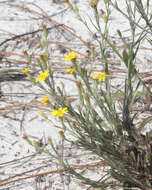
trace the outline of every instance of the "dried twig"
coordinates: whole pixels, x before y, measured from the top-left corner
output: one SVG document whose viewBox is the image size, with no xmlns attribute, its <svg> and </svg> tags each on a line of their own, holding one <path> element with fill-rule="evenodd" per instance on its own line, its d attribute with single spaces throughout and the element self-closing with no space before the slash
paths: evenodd
<svg viewBox="0 0 152 190">
<path fill-rule="evenodd" d="M 10 181 L 6 182 L 2 184 L 0 184 L 0 187 L 13 183 L 21 181 L 28 179 L 29 179 L 41 176 L 52 174 L 65 172 L 69 170 L 68 168 L 62 168 L 64 169 L 59 169 L 45 172 L 38 174 L 32 175 L 25 177 L 20 178 Z M 79 169 L 80 170 L 86 168 L 96 167 L 100 167 L 107 166 L 107 164 L 103 162 L 97 162 L 99 163 L 89 164 L 82 165 L 76 166 L 72 166 L 72 169 L 75 170 Z"/>
<path fill-rule="evenodd" d="M 9 38 L 5 40 L 1 43 L 0 42 L 0 46 L 1 46 L 5 43 L 9 41 L 12 41 L 18 38 L 24 37 L 25 36 L 30 35 L 40 32 L 44 31 L 41 29 L 39 29 L 31 32 L 29 32 L 17 35 L 11 38 Z M 46 28 L 48 29 L 46 30 L 51 30 L 55 28 L 64 25 L 62 24 L 56 24 L 58 25 L 55 24 L 54 26 Z"/>
</svg>

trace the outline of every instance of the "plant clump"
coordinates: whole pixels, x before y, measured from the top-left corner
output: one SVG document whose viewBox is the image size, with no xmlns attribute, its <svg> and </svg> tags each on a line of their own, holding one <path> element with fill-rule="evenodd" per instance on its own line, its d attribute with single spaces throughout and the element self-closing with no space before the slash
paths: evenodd
<svg viewBox="0 0 152 190">
<path fill-rule="evenodd" d="M 51 66 L 51 57 L 48 53 L 47 44 L 47 33 L 45 25 L 43 28 L 44 37 L 42 46 L 45 52 L 38 60 L 38 64 L 40 68 L 41 72 L 36 79 L 30 73 L 28 67 L 23 71 L 32 81 L 47 93 L 47 96 L 42 99 L 41 103 L 48 108 L 51 115 L 40 111 L 40 115 L 46 119 L 54 115 L 61 125 L 56 127 L 60 129 L 59 133 L 62 138 L 62 142 L 66 142 L 76 145 L 77 147 L 90 152 L 95 155 L 108 166 L 106 172 L 111 177 L 106 180 L 96 181 L 83 175 L 70 167 L 65 159 L 63 154 L 59 156 L 50 136 L 49 142 L 53 150 L 46 147 L 41 150 L 55 157 L 66 170 L 84 183 L 89 185 L 95 188 L 112 189 L 120 187 L 125 190 L 135 188 L 144 190 L 148 190 L 152 189 L 152 134 L 148 131 L 142 132 L 143 127 L 150 124 L 151 126 L 152 116 L 148 116 L 139 122 L 139 111 L 134 108 L 140 97 L 141 89 L 152 95 L 151 90 L 142 79 L 139 71 L 136 65 L 140 45 L 147 35 L 151 35 L 151 22 L 152 18 L 148 0 L 145 9 L 142 0 L 126 1 L 126 12 L 123 12 L 116 1 L 104 0 L 105 14 L 101 16 L 104 21 L 103 26 L 101 27 L 99 10 L 97 8 L 99 1 L 95 0 L 91 0 L 89 4 L 94 10 L 94 17 L 96 24 L 92 23 L 101 39 L 95 38 L 96 44 L 99 48 L 101 66 L 97 71 L 95 61 L 96 57 L 94 45 L 86 66 L 82 65 L 79 59 L 79 53 L 77 49 L 64 56 L 64 60 L 67 64 L 64 74 L 70 74 L 71 78 L 75 83 L 75 88 L 77 89 L 78 103 L 74 105 L 67 95 L 65 89 L 66 84 L 60 80 L 60 87 L 56 81 L 57 72 Z M 109 25 L 112 9 L 117 11 L 125 17 L 129 23 L 131 36 L 129 44 L 125 38 L 124 34 L 117 30 L 117 34 L 123 45 L 123 50 L 119 51 L 110 39 Z M 113 85 L 112 81 L 115 76 L 109 67 L 109 58 L 107 55 L 109 48 L 126 69 L 126 74 L 120 94 L 115 90 L 117 87 L 116 81 Z M 71 10 L 77 15 L 79 20 L 91 31 L 88 25 L 79 13 L 78 7 L 69 1 L 63 1 L 69 3 Z M 145 22 L 145 26 L 135 19 L 137 12 Z M 75 139 L 68 138 L 69 132 Z M 32 61 L 26 53 L 26 59 Z M 146 95 L 142 92 L 144 98 L 146 101 Z M 50 101 L 53 96 L 54 101 Z M 148 111 L 143 109 L 141 112 Z M 151 44 L 151 40 L 147 41 Z M 120 96 L 121 101 L 118 100 Z"/>
</svg>

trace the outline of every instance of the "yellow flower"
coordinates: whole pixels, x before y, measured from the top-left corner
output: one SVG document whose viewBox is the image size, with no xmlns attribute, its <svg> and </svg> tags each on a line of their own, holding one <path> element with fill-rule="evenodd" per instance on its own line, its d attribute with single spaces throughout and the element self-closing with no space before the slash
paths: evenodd
<svg viewBox="0 0 152 190">
<path fill-rule="evenodd" d="M 38 74 L 36 81 L 35 79 L 35 82 L 41 81 L 40 82 L 46 79 L 47 76 L 48 78 L 49 74 L 49 70 L 44 71 L 46 72 L 41 72 L 39 76 Z"/>
<path fill-rule="evenodd" d="M 49 100 L 49 96 L 45 96 L 41 101 L 42 105 L 44 106 L 48 104 Z"/>
<path fill-rule="evenodd" d="M 110 76 L 104 73 L 106 72 L 103 72 L 99 74 L 95 74 L 93 75 L 93 79 L 94 79 L 98 78 L 100 83 L 101 83 L 101 81 L 107 77 L 108 76 Z"/>
<path fill-rule="evenodd" d="M 44 115 L 43 111 L 40 110 L 39 113 L 42 117 L 43 113 Z"/>
<path fill-rule="evenodd" d="M 30 69 L 29 67 L 26 68 L 21 71 L 24 73 L 28 73 Z"/>
<path fill-rule="evenodd" d="M 74 68 L 70 68 L 65 70 L 67 71 L 67 72 L 71 74 L 76 70 Z"/>
<path fill-rule="evenodd" d="M 77 58 L 77 52 L 76 54 L 73 50 L 72 52 L 65 56 L 64 57 L 65 61 L 70 61 Z"/>
<path fill-rule="evenodd" d="M 57 110 L 52 111 L 51 113 L 53 116 L 62 117 L 64 116 L 62 115 L 68 112 L 67 109 L 67 107 L 61 108 L 63 107 L 60 108 Z"/>
</svg>

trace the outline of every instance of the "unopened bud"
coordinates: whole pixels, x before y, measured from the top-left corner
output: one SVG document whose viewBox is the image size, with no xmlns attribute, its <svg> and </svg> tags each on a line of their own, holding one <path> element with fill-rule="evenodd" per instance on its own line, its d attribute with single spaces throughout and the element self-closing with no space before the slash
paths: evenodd
<svg viewBox="0 0 152 190">
<path fill-rule="evenodd" d="M 43 31 L 43 33 L 46 38 L 48 34 L 47 33 L 47 29 L 45 24 L 42 25 Z"/>
<path fill-rule="evenodd" d="M 92 8 L 96 8 L 98 4 L 99 0 L 90 0 L 90 3 L 89 3 Z"/>
<path fill-rule="evenodd" d="M 48 119 L 47 115 L 42 111 L 40 109 L 39 113 L 43 118 Z"/>
<path fill-rule="evenodd" d="M 21 137 L 26 140 L 27 138 L 28 140 L 28 136 L 25 134 Z"/>
<path fill-rule="evenodd" d="M 68 4 L 69 8 L 73 9 L 73 7 L 71 3 L 70 4 L 69 0 L 64 0 L 64 2 Z"/>
<path fill-rule="evenodd" d="M 23 51 L 24 56 L 29 64 L 30 62 L 31 64 L 31 59 L 27 52 L 28 51 Z"/>
<path fill-rule="evenodd" d="M 90 98 L 88 94 L 86 94 L 85 93 L 84 98 L 87 102 L 90 102 Z"/>
<path fill-rule="evenodd" d="M 39 147 L 39 146 L 36 140 L 34 140 L 33 139 L 32 144 L 35 148 L 37 151 Z"/>
<path fill-rule="evenodd" d="M 59 131 L 58 134 L 62 136 L 64 136 L 64 131 Z"/>
<path fill-rule="evenodd" d="M 106 14 L 102 14 L 101 16 L 103 19 L 106 24 L 107 22 L 107 18 Z"/>
<path fill-rule="evenodd" d="M 95 58 L 95 47 L 91 47 L 91 60 L 93 61 Z"/>
<path fill-rule="evenodd" d="M 46 44 L 44 40 L 42 38 L 40 41 L 42 48 L 45 48 Z"/>
<path fill-rule="evenodd" d="M 22 137 L 23 139 L 27 141 L 31 146 L 32 144 L 32 142 L 31 141 L 25 133 Z"/>
<path fill-rule="evenodd" d="M 77 87 L 80 89 L 82 86 L 82 84 L 80 80 L 76 82 Z"/>
</svg>

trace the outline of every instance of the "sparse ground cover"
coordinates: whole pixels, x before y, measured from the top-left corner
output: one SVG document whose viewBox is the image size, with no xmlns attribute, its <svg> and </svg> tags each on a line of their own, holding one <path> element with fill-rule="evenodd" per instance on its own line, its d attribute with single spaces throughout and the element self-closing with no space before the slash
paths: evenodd
<svg viewBox="0 0 152 190">
<path fill-rule="evenodd" d="M 151 183 L 152 152 L 151 137 L 151 87 L 151 5 L 149 1 L 143 2 L 138 0 L 134 1 L 87 1 L 82 2 L 76 1 L 21 1 L 0 1 L 1 19 L 1 31 L 0 53 L 1 57 L 0 82 L 1 91 L 0 106 L 1 129 L 0 136 L 1 141 L 0 176 L 1 183 L 0 188 L 5 189 L 97 189 L 121 189 L 151 189 Z"/>
</svg>

